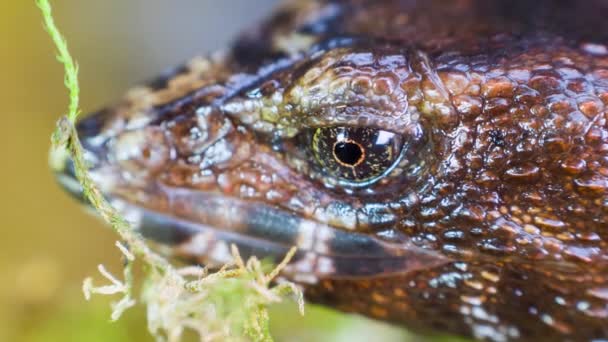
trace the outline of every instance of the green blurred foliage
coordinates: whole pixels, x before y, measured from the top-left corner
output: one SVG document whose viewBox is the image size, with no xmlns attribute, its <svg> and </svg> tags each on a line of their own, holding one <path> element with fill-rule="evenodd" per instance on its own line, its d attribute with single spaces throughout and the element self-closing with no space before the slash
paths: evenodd
<svg viewBox="0 0 608 342">
<path fill-rule="evenodd" d="M 122 320 L 119 324 L 109 322 L 107 302 L 101 300 L 83 304 L 81 297 L 66 299 L 53 315 L 47 319 L 43 320 L 33 329 L 23 332 L 22 338 L 24 342 L 46 342 L 50 341 L 77 342 L 140 341 L 148 341 L 152 340 L 142 325 L 145 320 L 143 308 L 132 310 Z"/>
</svg>

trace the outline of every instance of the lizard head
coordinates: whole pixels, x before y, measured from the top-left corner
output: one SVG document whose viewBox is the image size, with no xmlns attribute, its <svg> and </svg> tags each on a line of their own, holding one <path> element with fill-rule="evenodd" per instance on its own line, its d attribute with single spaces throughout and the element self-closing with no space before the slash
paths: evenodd
<svg viewBox="0 0 608 342">
<path fill-rule="evenodd" d="M 120 103 L 85 118 L 77 127 L 92 167 L 92 176 L 103 191 L 146 236 L 174 245 L 178 254 L 204 260 L 227 261 L 229 243 L 236 243 L 244 252 L 280 257 L 293 245 L 299 248 L 296 260 L 287 271 L 306 282 L 325 277 L 342 278 L 372 277 L 430 269 L 454 260 L 514 260 L 575 267 L 605 259 L 607 235 L 608 139 L 606 108 L 608 101 L 608 52 L 599 45 L 574 43 L 550 32 L 521 37 L 501 34 L 521 30 L 526 26 L 495 19 L 495 8 L 476 7 L 483 13 L 471 14 L 458 2 L 434 9 L 433 14 L 446 20 L 433 20 L 424 5 L 405 1 L 388 1 L 381 5 L 341 5 L 321 1 L 293 3 L 260 28 L 245 35 L 226 53 L 196 59 L 146 85 L 130 91 Z M 63 184 L 77 192 L 68 159 L 59 178 Z M 375 26 L 377 16 L 385 19 Z"/>
<path fill-rule="evenodd" d="M 425 57 L 386 46 L 359 45 L 349 40 L 338 47 L 315 46 L 304 54 L 284 58 L 251 74 L 230 70 L 230 60 L 225 57 L 195 59 L 169 76 L 131 91 L 120 104 L 89 116 L 78 124 L 78 132 L 92 166 L 91 174 L 104 193 L 148 236 L 177 245 L 178 253 L 222 260 L 229 256 L 227 244 L 234 243 L 248 251 L 279 257 L 291 246 L 299 246 L 302 260 L 299 269 L 310 267 L 310 275 L 361 276 L 412 269 L 445 261 L 443 257 L 416 247 L 411 238 L 397 227 L 420 203 L 419 194 L 433 186 L 434 175 L 441 166 L 439 155 L 443 142 L 434 138 L 436 128 L 449 123 L 452 112 L 448 105 L 425 95 L 422 89 Z M 76 190 L 69 159 L 60 178 L 67 187 Z"/>
</svg>

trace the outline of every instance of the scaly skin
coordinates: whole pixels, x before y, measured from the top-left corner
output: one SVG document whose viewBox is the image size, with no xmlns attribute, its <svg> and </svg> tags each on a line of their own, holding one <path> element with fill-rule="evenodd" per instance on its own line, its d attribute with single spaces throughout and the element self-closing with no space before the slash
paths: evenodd
<svg viewBox="0 0 608 342">
<path fill-rule="evenodd" d="M 300 250 L 284 276 L 303 284 L 307 298 L 343 310 L 405 325 L 420 331 L 441 331 L 490 340 L 575 340 L 608 339 L 608 16 L 608 1 L 486 1 L 478 0 L 434 1 L 317 1 L 289 2 L 266 23 L 242 36 L 230 51 L 207 58 L 200 58 L 131 93 L 119 104 L 85 119 L 78 127 L 101 187 L 138 225 L 145 235 L 172 245 L 177 254 L 202 262 L 225 261 L 228 243 L 236 243 L 245 253 L 279 257 L 293 244 Z M 397 133 L 404 141 L 401 154 L 383 175 L 362 183 L 338 177 L 321 163 L 335 157 L 327 144 L 312 146 L 317 128 L 360 127 Z"/>
</svg>

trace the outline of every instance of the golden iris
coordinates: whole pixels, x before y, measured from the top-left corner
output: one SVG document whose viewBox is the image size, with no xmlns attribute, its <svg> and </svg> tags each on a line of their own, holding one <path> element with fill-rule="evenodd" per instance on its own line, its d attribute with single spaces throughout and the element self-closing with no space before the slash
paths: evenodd
<svg viewBox="0 0 608 342">
<path fill-rule="evenodd" d="M 315 129 L 312 140 L 312 148 L 315 159 L 326 172 L 342 180 L 353 182 L 365 182 L 384 175 L 395 163 L 399 156 L 403 145 L 403 138 L 398 134 L 380 129 L 353 127 L 324 127 Z"/>
</svg>

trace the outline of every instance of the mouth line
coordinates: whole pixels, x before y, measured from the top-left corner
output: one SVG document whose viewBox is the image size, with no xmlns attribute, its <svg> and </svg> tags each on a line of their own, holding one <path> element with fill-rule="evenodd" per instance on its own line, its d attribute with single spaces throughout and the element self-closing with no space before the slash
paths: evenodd
<svg viewBox="0 0 608 342">
<path fill-rule="evenodd" d="M 252 256 L 271 259 L 278 263 L 293 246 L 297 248 L 296 254 L 283 273 L 296 281 L 313 283 L 325 278 L 338 279 L 381 277 L 412 272 L 439 266 L 451 261 L 438 253 L 418 247 L 410 241 L 390 242 L 373 235 L 337 228 L 327 224 L 303 217 L 278 207 L 263 203 L 182 188 L 158 189 L 155 191 L 164 191 L 169 199 L 168 204 L 163 210 L 138 204 L 121 195 L 105 194 L 108 199 L 133 225 L 146 238 L 172 247 L 173 253 L 177 256 L 203 263 L 224 264 L 232 261 L 230 246 L 234 243 L 245 258 Z M 54 168 L 57 181 L 75 198 L 90 208 L 90 204 L 83 194 L 81 184 L 76 180 L 73 163 L 65 156 L 63 168 Z"/>
<path fill-rule="evenodd" d="M 172 205 L 168 212 L 161 212 L 136 205 L 121 199 L 115 199 L 121 210 L 130 217 L 136 217 L 136 226 L 146 238 L 172 246 L 176 255 L 206 263 L 226 263 L 231 261 L 230 245 L 235 244 L 244 257 L 254 256 L 271 259 L 278 263 L 292 247 L 298 248 L 294 258 L 284 273 L 302 281 L 327 278 L 337 279 L 344 278 L 378 277 L 406 273 L 437 266 L 448 262 L 447 258 L 435 252 L 423 249 L 408 241 L 398 243 L 385 241 L 373 235 L 339 229 L 326 224 L 307 219 L 270 205 L 214 194 L 197 192 L 184 189 L 175 189 L 170 193 Z M 189 204 L 192 211 L 182 209 Z"/>
</svg>

